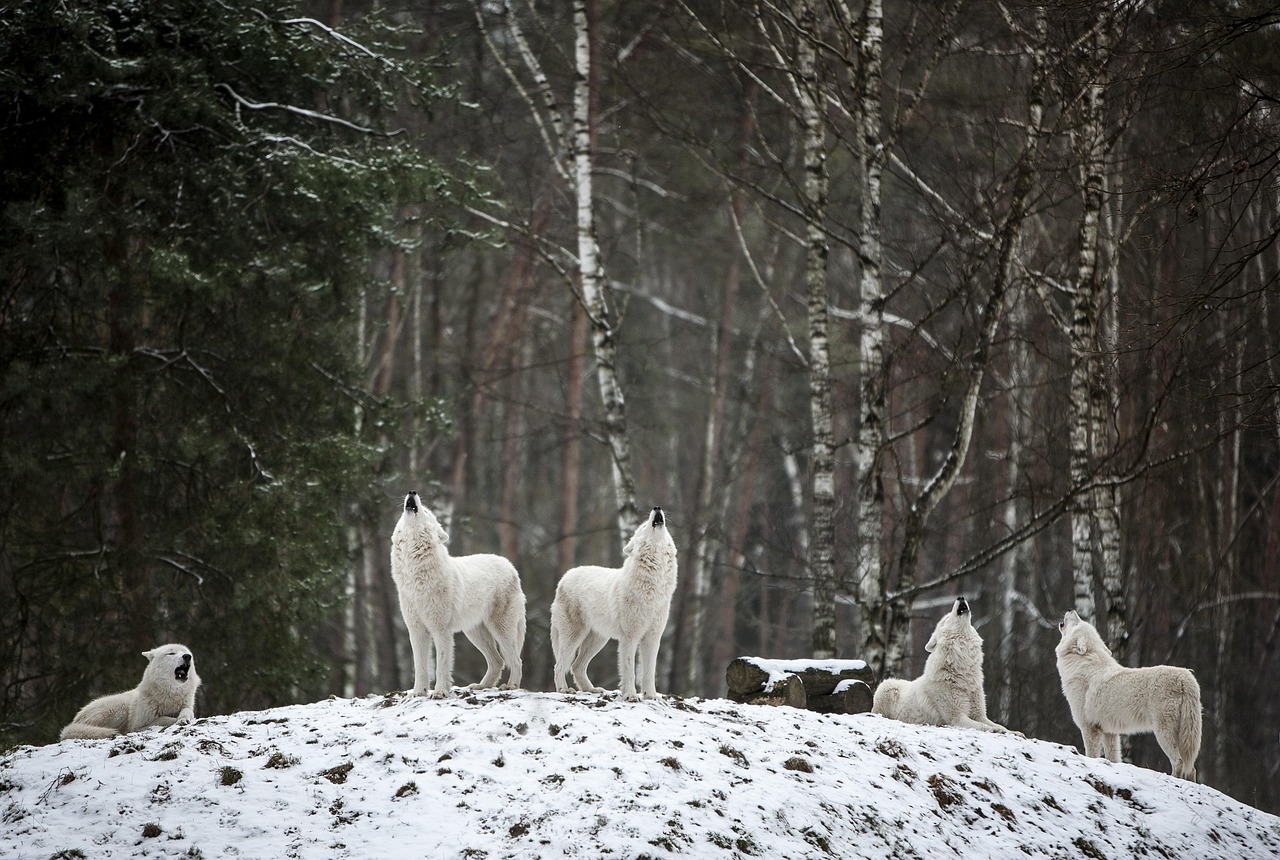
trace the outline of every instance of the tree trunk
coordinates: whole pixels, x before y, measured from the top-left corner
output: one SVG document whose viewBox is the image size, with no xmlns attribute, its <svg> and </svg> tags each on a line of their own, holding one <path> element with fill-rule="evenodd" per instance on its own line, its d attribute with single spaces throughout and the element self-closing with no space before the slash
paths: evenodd
<svg viewBox="0 0 1280 860">
<path fill-rule="evenodd" d="M 834 478 L 834 449 L 828 326 L 828 292 L 826 267 L 828 251 L 826 232 L 827 183 L 825 136 L 816 48 L 819 39 L 817 3 L 810 2 L 802 9 L 797 44 L 796 92 L 800 103 L 805 171 L 803 208 L 806 225 L 806 275 L 809 339 L 808 371 L 811 428 L 809 573 L 811 578 L 813 607 L 812 651 L 814 658 L 827 659 L 835 657 Z"/>
<path fill-rule="evenodd" d="M 1110 23 L 1098 22 L 1091 33 L 1091 50 L 1086 60 L 1087 85 L 1080 106 L 1080 122 L 1074 133 L 1079 154 L 1083 207 L 1078 238 L 1079 248 L 1072 306 L 1071 350 L 1072 354 L 1070 407 L 1071 411 L 1070 468 L 1075 497 L 1072 507 L 1073 579 L 1076 611 L 1087 620 L 1097 620 L 1095 590 L 1102 579 L 1095 567 L 1095 543 L 1099 524 L 1098 511 L 1105 506 L 1102 492 L 1084 492 L 1080 490 L 1098 476 L 1093 453 L 1098 444 L 1096 436 L 1104 431 L 1097 423 L 1098 411 L 1093 402 L 1095 386 L 1100 386 L 1099 333 L 1103 281 L 1099 263 L 1104 174 L 1105 143 L 1103 133 L 1105 102 L 1105 68 L 1109 54 Z M 1121 641 L 1113 631 L 1108 628 L 1104 634 L 1111 645 Z"/>
<path fill-rule="evenodd" d="M 576 68 L 572 146 L 577 207 L 577 240 L 582 298 L 592 331 L 592 341 L 603 408 L 605 436 L 610 450 L 620 549 L 630 537 L 639 520 L 626 424 L 625 401 L 617 370 L 615 333 L 604 294 L 605 278 L 596 237 L 592 175 L 594 156 L 594 127 L 593 96 L 596 86 L 595 64 L 593 60 L 595 24 L 597 17 L 596 0 L 575 0 Z"/>
<path fill-rule="evenodd" d="M 560 531 L 557 552 L 558 561 L 557 574 L 562 573 L 575 566 L 578 528 L 578 508 L 581 454 L 583 391 L 583 351 L 586 342 L 587 318 L 581 302 L 572 302 L 565 402 L 566 413 L 561 463 Z"/>
<path fill-rule="evenodd" d="M 861 271 L 859 312 L 860 410 L 854 457 L 858 469 L 856 587 L 861 623 L 860 656 L 883 671 L 887 647 L 885 597 L 888 587 L 882 560 L 882 526 L 884 515 L 884 492 L 882 456 L 885 445 L 885 414 L 888 371 L 885 362 L 884 298 L 881 277 L 883 251 L 881 239 L 881 179 L 884 163 L 881 114 L 883 15 L 882 0 L 868 0 L 860 25 L 858 116 L 858 163 L 861 181 L 859 257 Z"/>
</svg>

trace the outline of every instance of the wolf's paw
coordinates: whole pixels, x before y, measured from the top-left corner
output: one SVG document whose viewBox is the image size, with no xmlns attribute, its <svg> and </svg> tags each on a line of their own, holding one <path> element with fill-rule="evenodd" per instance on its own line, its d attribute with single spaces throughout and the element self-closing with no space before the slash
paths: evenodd
<svg viewBox="0 0 1280 860">
<path fill-rule="evenodd" d="M 430 699 L 444 699 L 449 698 L 451 694 L 451 690 L 433 689 L 425 693 L 421 693 L 418 695 L 424 695 Z"/>
<path fill-rule="evenodd" d="M 621 692 L 620 699 L 631 702 L 637 702 L 641 701 L 641 696 L 633 690 L 629 692 Z"/>
</svg>

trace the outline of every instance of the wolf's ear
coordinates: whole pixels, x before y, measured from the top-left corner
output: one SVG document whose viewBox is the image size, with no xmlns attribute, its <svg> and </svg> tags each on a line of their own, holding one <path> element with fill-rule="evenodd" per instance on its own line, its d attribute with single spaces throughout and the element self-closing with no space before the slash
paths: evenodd
<svg viewBox="0 0 1280 860">
<path fill-rule="evenodd" d="M 450 535 L 442 526 L 436 525 L 436 538 L 441 545 L 447 545 L 450 540 Z"/>
<path fill-rule="evenodd" d="M 635 537 L 633 536 L 626 544 L 623 549 L 624 558 L 629 557 L 633 554 L 635 546 Z"/>
<path fill-rule="evenodd" d="M 150 662 L 154 660 L 158 653 L 158 649 L 152 649 L 152 650 L 141 652 L 142 656 L 143 656 Z"/>
<path fill-rule="evenodd" d="M 932 653 L 935 649 L 937 645 L 937 633 L 936 629 L 926 644 L 925 649 L 927 653 Z"/>
<path fill-rule="evenodd" d="M 1079 655 L 1085 655 L 1088 651 L 1088 647 L 1083 637 L 1077 635 L 1072 642 L 1070 650 Z"/>
</svg>

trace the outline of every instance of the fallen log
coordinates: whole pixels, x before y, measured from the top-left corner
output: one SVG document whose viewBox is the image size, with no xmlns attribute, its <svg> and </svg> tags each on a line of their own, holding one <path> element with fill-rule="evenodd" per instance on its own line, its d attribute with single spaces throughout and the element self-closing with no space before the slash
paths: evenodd
<svg viewBox="0 0 1280 860">
<path fill-rule="evenodd" d="M 786 705 L 826 713 L 862 713 L 870 710 L 875 676 L 863 660 L 772 660 L 755 657 L 738 657 L 731 662 L 726 671 L 729 699 L 740 703 Z"/>
</svg>

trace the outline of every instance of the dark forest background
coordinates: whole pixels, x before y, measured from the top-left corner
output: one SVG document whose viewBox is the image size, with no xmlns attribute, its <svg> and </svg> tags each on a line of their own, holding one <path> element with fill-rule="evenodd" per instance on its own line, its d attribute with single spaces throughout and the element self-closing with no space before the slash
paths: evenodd
<svg viewBox="0 0 1280 860">
<path fill-rule="evenodd" d="M 405 491 L 416 488 L 452 531 L 452 553 L 499 551 L 517 563 L 529 602 L 526 686 L 551 689 L 548 613 L 558 575 L 573 564 L 620 562 L 619 532 L 654 504 L 663 506 L 681 553 L 680 583 L 660 659 L 660 691 L 717 697 L 734 655 L 864 657 L 881 673 L 915 677 L 928 633 L 957 593 L 969 597 L 985 643 L 991 716 L 1031 737 L 1078 744 L 1053 663 L 1057 618 L 1072 607 L 1095 619 L 1124 663 L 1188 665 L 1204 691 L 1203 781 L 1260 808 L 1280 812 L 1280 181 L 1280 14 L 1267 2 L 694 2 L 199 3 L 184 0 L 0 3 L 0 741 L 46 743 L 88 698 L 134 685 L 146 649 L 170 639 L 193 647 L 204 683 L 198 714 L 409 688 L 413 671 L 388 565 L 388 542 Z M 1134 738 L 1129 754 L 1144 767 L 1168 767 L 1153 739 Z M 461 644 L 456 679 L 479 677 L 479 653 Z"/>
</svg>

